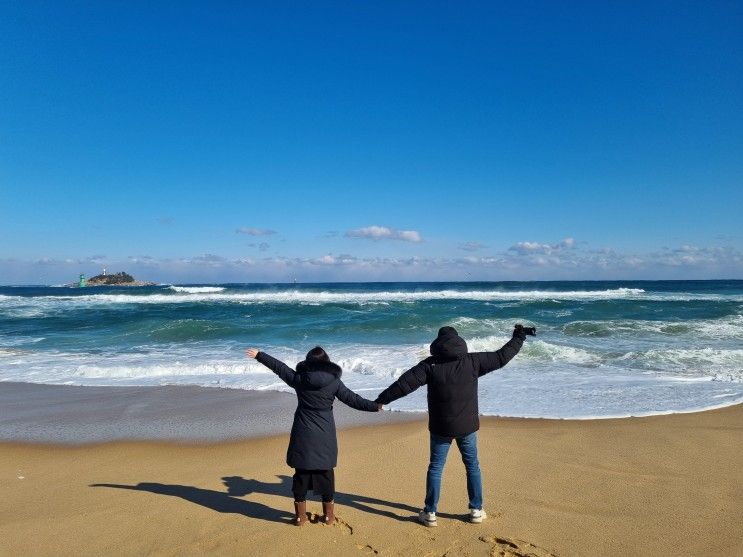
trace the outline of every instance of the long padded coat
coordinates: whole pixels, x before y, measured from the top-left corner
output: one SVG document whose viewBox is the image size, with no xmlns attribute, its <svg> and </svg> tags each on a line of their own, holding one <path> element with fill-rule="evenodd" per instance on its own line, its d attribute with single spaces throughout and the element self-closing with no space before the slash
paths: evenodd
<svg viewBox="0 0 743 557">
<path fill-rule="evenodd" d="M 335 467 L 337 463 L 337 446 L 336 431 L 333 412 L 333 403 L 336 397 L 347 405 L 358 410 L 376 412 L 378 408 L 376 403 L 359 396 L 345 386 L 340 378 L 342 371 L 340 367 L 334 363 L 308 360 L 298 363 L 296 372 L 282 362 L 263 352 L 258 352 L 256 359 L 275 373 L 285 382 L 297 392 L 298 406 L 295 412 L 286 461 L 289 467 L 310 470 L 327 470 Z"/>
<path fill-rule="evenodd" d="M 515 332 L 513 337 L 499 350 L 492 352 L 468 353 L 466 342 L 457 333 L 453 327 L 442 327 L 437 337 L 430 346 L 431 357 L 425 359 L 401 375 L 398 380 L 380 394 L 376 401 L 385 405 L 410 393 L 424 385 L 428 386 L 427 396 L 429 419 L 429 430 L 436 435 L 455 438 L 467 435 L 479 430 L 478 389 L 478 378 L 507 364 L 521 349 L 525 336 L 523 332 Z"/>
</svg>

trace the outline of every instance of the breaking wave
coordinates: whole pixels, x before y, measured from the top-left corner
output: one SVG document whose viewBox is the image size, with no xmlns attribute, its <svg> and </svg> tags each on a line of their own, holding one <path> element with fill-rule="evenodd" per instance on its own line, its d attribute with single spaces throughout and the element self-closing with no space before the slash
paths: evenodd
<svg viewBox="0 0 743 557">
<path fill-rule="evenodd" d="M 707 320 L 660 321 L 642 320 L 608 320 L 586 321 L 573 321 L 562 326 L 562 331 L 566 336 L 583 337 L 646 337 L 650 335 L 657 335 L 665 337 L 672 337 L 685 336 L 708 339 L 743 339 L 743 315 L 737 314 L 717 319 Z"/>
<path fill-rule="evenodd" d="M 196 287 L 174 286 L 170 285 L 169 288 L 175 292 L 193 294 L 210 293 L 214 293 L 223 292 L 226 288 L 222 287 L 200 286 Z"/>
<path fill-rule="evenodd" d="M 158 286 L 129 289 L 111 287 L 91 289 L 29 287 L 0 289 L 0 381 L 90 385 L 198 385 L 260 390 L 289 390 L 273 373 L 244 356 L 244 348 L 257 345 L 293 367 L 315 343 L 320 343 L 343 369 L 343 382 L 367 396 L 378 392 L 429 354 L 429 344 L 440 325 L 454 325 L 473 352 L 498 350 L 508 339 L 514 323 L 537 326 L 538 336 L 528 338 L 520 354 L 505 368 L 482 378 L 480 411 L 515 416 L 602 416 L 679 411 L 709 407 L 743 398 L 743 283 L 691 282 L 657 286 L 651 283 L 566 283 L 561 287 L 546 283 L 444 283 L 436 284 L 248 285 Z M 425 387 L 393 404 L 393 409 L 425 409 Z"/>
<path fill-rule="evenodd" d="M 341 304 L 345 303 L 370 304 L 389 302 L 408 302 L 442 300 L 508 301 L 569 300 L 601 300 L 631 298 L 643 295 L 644 289 L 622 288 L 592 291 L 484 291 L 434 290 L 413 292 L 407 291 L 357 292 L 340 292 L 293 290 L 288 291 L 224 292 L 224 287 L 175 287 L 168 287 L 174 290 L 174 294 L 155 293 L 151 294 L 100 294 L 65 296 L 14 297 L 6 296 L 0 298 L 0 307 L 11 304 L 31 305 L 61 303 L 72 305 L 133 304 L 170 304 L 199 302 L 261 304 L 267 303 L 284 304 Z"/>
</svg>

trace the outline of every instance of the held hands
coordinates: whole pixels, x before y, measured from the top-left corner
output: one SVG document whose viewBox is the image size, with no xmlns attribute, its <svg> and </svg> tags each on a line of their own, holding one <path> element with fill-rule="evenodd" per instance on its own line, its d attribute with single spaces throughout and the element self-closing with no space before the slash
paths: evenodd
<svg viewBox="0 0 743 557">
<path fill-rule="evenodd" d="M 377 403 L 377 412 L 379 412 L 383 411 L 383 404 L 379 403 Z"/>
</svg>

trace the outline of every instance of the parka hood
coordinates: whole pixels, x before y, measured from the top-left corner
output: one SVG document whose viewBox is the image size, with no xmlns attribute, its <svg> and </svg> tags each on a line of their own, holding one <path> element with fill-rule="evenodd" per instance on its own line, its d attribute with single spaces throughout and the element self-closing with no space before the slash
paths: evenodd
<svg viewBox="0 0 743 557">
<path fill-rule="evenodd" d="M 298 363 L 296 367 L 296 371 L 303 375 L 303 382 L 319 388 L 324 386 L 336 379 L 341 377 L 342 369 L 336 363 L 314 360 L 305 360 Z"/>
<path fill-rule="evenodd" d="M 468 348 L 466 342 L 461 338 L 453 327 L 445 326 L 440 329 L 437 338 L 430 344 L 430 351 L 431 355 L 437 358 L 448 360 L 458 359 L 468 353 Z"/>
</svg>

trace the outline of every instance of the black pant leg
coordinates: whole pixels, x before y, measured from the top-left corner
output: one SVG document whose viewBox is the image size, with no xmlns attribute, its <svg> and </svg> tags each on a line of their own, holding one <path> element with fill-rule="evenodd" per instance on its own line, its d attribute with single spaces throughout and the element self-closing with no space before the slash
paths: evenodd
<svg viewBox="0 0 743 557">
<path fill-rule="evenodd" d="M 323 502 L 330 502 L 334 500 L 335 488 L 334 468 L 329 470 L 323 471 L 323 489 L 321 495 Z"/>
<path fill-rule="evenodd" d="M 302 502 L 306 500 L 306 496 L 308 491 L 311 479 L 311 474 L 306 471 L 299 469 L 295 469 L 295 474 L 293 475 L 292 490 L 295 502 Z"/>
</svg>

